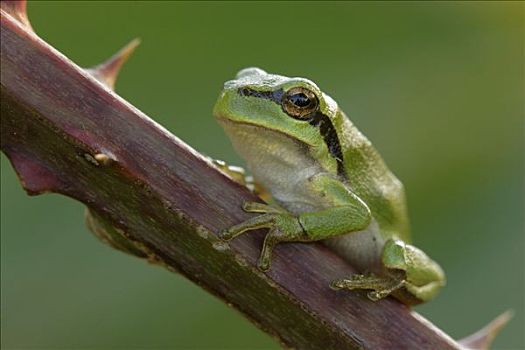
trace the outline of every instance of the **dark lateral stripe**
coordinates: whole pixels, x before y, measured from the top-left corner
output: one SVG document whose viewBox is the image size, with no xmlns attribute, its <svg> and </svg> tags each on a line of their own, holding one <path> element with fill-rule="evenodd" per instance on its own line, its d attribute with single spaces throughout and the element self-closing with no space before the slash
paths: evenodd
<svg viewBox="0 0 525 350">
<path fill-rule="evenodd" d="M 282 97 L 284 93 L 282 89 L 281 89 L 274 91 L 258 91 L 248 88 L 239 88 L 238 93 L 243 96 L 249 96 L 271 100 L 279 105 L 281 105 L 281 103 Z"/>
<path fill-rule="evenodd" d="M 318 127 L 326 145 L 327 145 L 329 152 L 332 156 L 337 162 L 337 171 L 340 176 L 345 176 L 345 171 L 343 159 L 343 153 L 336 130 L 332 122 L 328 116 L 324 114 L 319 111 L 316 111 L 308 122 L 313 126 Z"/>
<path fill-rule="evenodd" d="M 319 111 L 318 111 L 303 119 L 301 119 L 290 116 L 290 117 L 301 120 L 308 121 L 310 125 L 319 128 L 321 134 L 330 154 L 337 161 L 337 173 L 341 176 L 345 177 L 345 170 L 343 160 L 343 154 L 337 133 L 333 124 L 329 117 Z M 249 96 L 267 99 L 281 106 L 282 106 L 282 97 L 285 92 L 281 89 L 274 91 L 258 91 L 248 88 L 239 88 L 238 93 L 243 96 Z"/>
</svg>

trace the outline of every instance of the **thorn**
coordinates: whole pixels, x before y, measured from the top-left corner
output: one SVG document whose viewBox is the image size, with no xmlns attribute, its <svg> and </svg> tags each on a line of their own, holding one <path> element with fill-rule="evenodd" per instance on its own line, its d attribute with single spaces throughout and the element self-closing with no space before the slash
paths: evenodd
<svg viewBox="0 0 525 350">
<path fill-rule="evenodd" d="M 514 310 L 508 310 L 498 316 L 487 325 L 476 332 L 458 341 L 460 344 L 468 349 L 485 350 L 490 348 L 490 346 L 497 335 L 501 330 L 510 320 L 514 314 Z"/>
<path fill-rule="evenodd" d="M 106 61 L 96 66 L 86 69 L 86 71 L 112 90 L 114 90 L 114 87 L 117 77 L 122 66 L 127 60 L 134 51 L 136 47 L 140 44 L 140 39 L 135 38 L 115 54 Z"/>
<path fill-rule="evenodd" d="M 27 16 L 26 5 L 27 5 L 26 0 L 22 0 L 8 1 L 2 0 L 0 5 L 2 10 L 6 12 L 13 17 L 22 24 L 27 27 L 33 32 L 33 29 Z"/>
<path fill-rule="evenodd" d="M 50 192 L 59 192 L 64 190 L 64 186 L 58 175 L 54 170 L 49 168 L 46 164 L 40 162 L 21 150 L 9 147 L 3 150 L 9 159 L 18 176 L 23 187 L 28 194 L 29 195 L 37 195 Z"/>
</svg>

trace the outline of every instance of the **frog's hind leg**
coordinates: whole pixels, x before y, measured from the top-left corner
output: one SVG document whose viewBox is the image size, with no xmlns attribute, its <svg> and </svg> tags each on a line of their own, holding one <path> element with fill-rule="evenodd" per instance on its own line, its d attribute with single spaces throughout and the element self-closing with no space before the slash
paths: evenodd
<svg viewBox="0 0 525 350">
<path fill-rule="evenodd" d="M 441 268 L 423 252 L 415 247 L 398 240 L 390 239 L 385 244 L 381 257 L 382 270 L 381 277 L 356 275 L 351 278 L 334 281 L 331 286 L 335 289 L 369 289 L 374 291 L 368 293 L 368 297 L 373 300 L 377 300 L 385 297 L 391 294 L 404 303 L 408 305 L 414 305 L 432 299 L 435 295 L 445 284 L 445 277 Z"/>
</svg>

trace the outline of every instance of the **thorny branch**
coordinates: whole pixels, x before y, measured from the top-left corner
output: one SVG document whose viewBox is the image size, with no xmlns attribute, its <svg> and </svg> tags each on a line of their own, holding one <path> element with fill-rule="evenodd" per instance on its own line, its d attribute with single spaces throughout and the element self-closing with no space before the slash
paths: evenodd
<svg viewBox="0 0 525 350">
<path fill-rule="evenodd" d="M 267 274 L 260 273 L 255 266 L 262 240 L 262 232 L 246 235 L 227 246 L 217 239 L 216 232 L 249 217 L 241 209 L 241 202 L 258 200 L 255 196 L 220 172 L 207 160 L 112 91 L 119 68 L 138 43 L 134 41 L 105 63 L 90 69 L 80 68 L 37 36 L 32 29 L 25 13 L 25 2 L 1 1 L 1 148 L 10 160 L 27 192 L 32 195 L 48 192 L 60 193 L 83 202 L 89 209 L 87 224 L 97 236 L 113 247 L 159 264 L 173 271 L 177 271 L 233 306 L 286 347 L 316 349 L 459 349 L 460 345 L 419 315 L 393 299 L 373 303 L 361 294 L 344 291 L 335 292 L 328 287 L 330 281 L 354 273 L 354 268 L 320 244 L 283 244 L 275 250 L 273 269 Z M 483 332 L 468 339 L 462 345 L 478 347 L 483 345 L 506 320 L 504 315 Z"/>
</svg>

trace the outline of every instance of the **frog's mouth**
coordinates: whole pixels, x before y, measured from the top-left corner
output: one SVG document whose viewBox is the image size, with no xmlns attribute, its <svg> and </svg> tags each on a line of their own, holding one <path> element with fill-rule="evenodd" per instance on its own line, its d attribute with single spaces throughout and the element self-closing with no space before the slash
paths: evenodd
<svg viewBox="0 0 525 350">
<path fill-rule="evenodd" d="M 225 132 L 228 136 L 237 152 L 242 155 L 246 149 L 256 146 L 262 149 L 266 149 L 275 143 L 276 141 L 277 134 L 282 134 L 278 131 L 269 129 L 257 124 L 245 120 L 243 121 L 232 119 L 226 116 L 216 115 L 217 120 Z M 284 138 L 284 135 L 280 135 L 280 138 Z"/>
<path fill-rule="evenodd" d="M 256 141 L 256 136 L 262 134 L 266 136 L 264 140 L 260 140 L 261 143 L 269 144 L 274 143 L 274 137 L 270 135 L 280 134 L 281 137 L 285 137 L 286 133 L 266 123 L 262 123 L 257 120 L 251 120 L 248 118 L 241 119 L 233 114 L 219 112 L 218 110 L 214 110 L 214 117 L 222 127 L 233 143 L 239 137 L 239 133 L 243 131 L 243 135 L 240 138 L 247 143 L 252 143 Z M 244 133 L 249 134 L 251 137 L 244 137 Z"/>
</svg>

